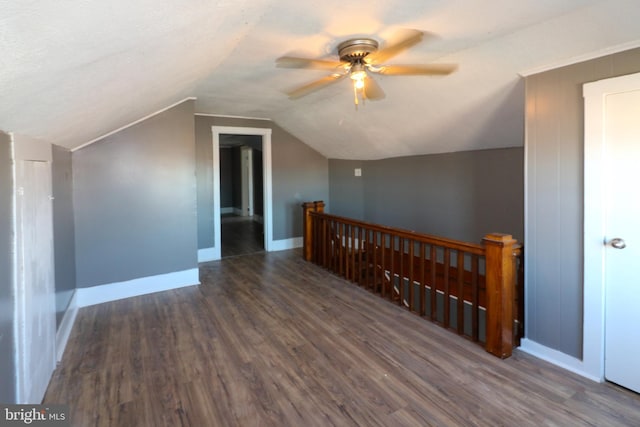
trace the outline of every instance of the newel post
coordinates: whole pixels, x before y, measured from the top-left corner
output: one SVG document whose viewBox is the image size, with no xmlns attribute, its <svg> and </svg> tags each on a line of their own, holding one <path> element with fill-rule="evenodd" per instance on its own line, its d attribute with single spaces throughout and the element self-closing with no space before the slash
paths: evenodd
<svg viewBox="0 0 640 427">
<path fill-rule="evenodd" d="M 323 201 L 315 201 L 313 202 L 306 202 L 302 204 L 303 212 L 303 256 L 306 261 L 312 261 L 313 257 L 313 247 L 314 243 L 313 238 L 314 236 L 312 218 L 310 214 L 312 212 L 324 212 L 324 207 L 325 205 Z"/>
<path fill-rule="evenodd" d="M 492 233 L 485 235 L 484 240 L 486 259 L 486 343 L 485 347 L 488 352 L 499 357 L 504 358 L 511 356 L 513 345 L 513 310 L 515 279 L 516 275 L 514 257 L 514 252 L 517 241 L 507 234 Z"/>
</svg>

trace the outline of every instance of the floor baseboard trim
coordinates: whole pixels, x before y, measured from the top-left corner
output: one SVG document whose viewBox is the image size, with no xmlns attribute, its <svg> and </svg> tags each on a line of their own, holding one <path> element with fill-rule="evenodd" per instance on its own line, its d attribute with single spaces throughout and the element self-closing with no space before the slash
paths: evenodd
<svg viewBox="0 0 640 427">
<path fill-rule="evenodd" d="M 521 344 L 519 350 L 555 365 L 579 375 L 596 382 L 602 382 L 602 379 L 595 375 L 586 371 L 582 360 L 576 358 L 528 339 L 525 338 L 521 340 Z"/>
<path fill-rule="evenodd" d="M 279 251 L 292 249 L 299 248 L 303 246 L 303 237 L 295 237 L 297 238 L 282 239 L 273 241 L 271 246 L 270 251 Z"/>
<path fill-rule="evenodd" d="M 78 312 L 77 297 L 77 291 L 74 291 L 71 299 L 59 326 L 56 333 L 56 361 L 59 362 L 61 361 L 69 338 Z"/>
<path fill-rule="evenodd" d="M 215 250 L 212 246 L 212 248 L 208 248 L 198 249 L 198 262 L 200 263 L 215 260 Z"/>
<path fill-rule="evenodd" d="M 80 288 L 76 289 L 77 307 L 85 307 L 126 298 L 132 297 L 200 284 L 199 279 L 199 268 L 192 269 L 175 272 L 153 276 L 144 277 L 127 281 L 95 286 L 87 288 Z"/>
</svg>

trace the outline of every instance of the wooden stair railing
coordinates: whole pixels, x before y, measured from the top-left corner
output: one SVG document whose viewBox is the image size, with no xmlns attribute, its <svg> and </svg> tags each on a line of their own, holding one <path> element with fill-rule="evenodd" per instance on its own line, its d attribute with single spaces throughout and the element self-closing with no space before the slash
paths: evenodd
<svg viewBox="0 0 640 427">
<path fill-rule="evenodd" d="M 303 203 L 303 255 L 305 260 L 315 263 L 421 316 L 476 342 L 484 340 L 485 350 L 503 359 L 511 355 L 513 346 L 518 345 L 523 331 L 523 280 L 522 248 L 510 235 L 497 233 L 487 234 L 480 245 L 355 220 L 324 213 L 324 202 L 316 201 Z M 481 328 L 482 319 L 485 327 Z"/>
</svg>

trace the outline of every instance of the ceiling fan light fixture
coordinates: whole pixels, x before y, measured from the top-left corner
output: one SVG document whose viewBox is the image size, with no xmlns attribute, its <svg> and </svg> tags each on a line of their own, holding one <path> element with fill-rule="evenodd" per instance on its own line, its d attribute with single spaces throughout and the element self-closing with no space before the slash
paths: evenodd
<svg viewBox="0 0 640 427">
<path fill-rule="evenodd" d="M 303 96 L 334 83 L 348 76 L 353 82 L 353 88 L 356 107 L 364 99 L 381 100 L 386 96 L 372 75 L 376 74 L 401 76 L 406 75 L 447 75 L 456 70 L 457 66 L 453 64 L 415 64 L 401 65 L 385 64 L 388 60 L 418 43 L 423 39 L 424 34 L 421 30 L 407 29 L 393 43 L 385 45 L 380 50 L 377 40 L 370 38 L 356 38 L 345 40 L 337 46 L 339 61 L 332 59 L 317 59 L 286 56 L 276 59 L 278 67 L 293 68 L 304 68 L 325 69 L 333 70 L 332 74 L 301 86 L 288 92 L 289 98 L 294 99 Z"/>
</svg>

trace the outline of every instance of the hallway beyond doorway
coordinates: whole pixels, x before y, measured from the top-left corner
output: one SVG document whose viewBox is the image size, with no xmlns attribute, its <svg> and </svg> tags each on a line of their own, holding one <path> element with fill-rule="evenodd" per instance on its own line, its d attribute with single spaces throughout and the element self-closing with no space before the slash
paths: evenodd
<svg viewBox="0 0 640 427">
<path fill-rule="evenodd" d="M 263 224 L 255 221 L 253 217 L 239 216 L 232 214 L 223 214 L 221 217 L 221 245 L 223 258 L 242 255 L 246 255 L 264 251 L 263 237 L 264 229 Z"/>
</svg>

